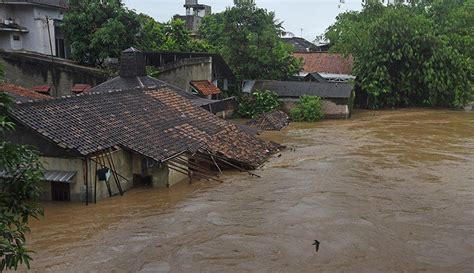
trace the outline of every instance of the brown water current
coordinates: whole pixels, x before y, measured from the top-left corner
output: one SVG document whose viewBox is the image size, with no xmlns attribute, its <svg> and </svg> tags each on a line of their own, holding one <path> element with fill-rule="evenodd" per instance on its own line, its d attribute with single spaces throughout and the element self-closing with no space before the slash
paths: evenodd
<svg viewBox="0 0 474 273">
<path fill-rule="evenodd" d="M 83 204 L 45 203 L 45 218 L 32 224 L 32 232 L 29 238 L 30 247 L 35 251 L 32 271 L 39 272 L 474 272 L 474 112 L 430 110 L 400 110 L 376 112 L 358 112 L 348 121 L 325 121 L 312 124 L 293 124 L 282 132 L 265 133 L 264 138 L 286 144 L 288 148 L 257 171 L 263 178 L 255 178 L 243 173 L 229 172 L 223 176 L 225 183 L 184 183 L 168 190 L 141 188 L 87 207 Z M 319 253 L 312 244 L 315 239 L 321 242 Z"/>
</svg>

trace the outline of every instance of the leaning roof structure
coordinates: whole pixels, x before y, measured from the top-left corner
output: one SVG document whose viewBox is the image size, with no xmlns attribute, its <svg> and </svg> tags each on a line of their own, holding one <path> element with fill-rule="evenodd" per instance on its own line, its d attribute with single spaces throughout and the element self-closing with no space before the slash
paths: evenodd
<svg viewBox="0 0 474 273">
<path fill-rule="evenodd" d="M 84 156 L 89 156 L 107 149 L 118 146 L 160 162 L 164 162 L 186 152 L 194 153 L 203 150 L 243 165 L 258 168 L 279 145 L 261 140 L 252 135 L 240 130 L 235 124 L 228 122 L 197 106 L 190 100 L 172 88 L 165 86 L 151 89 L 144 88 L 82 94 L 55 99 L 15 105 L 10 114 L 17 122 L 31 128 L 48 140 L 61 147 L 76 151 Z"/>
</svg>

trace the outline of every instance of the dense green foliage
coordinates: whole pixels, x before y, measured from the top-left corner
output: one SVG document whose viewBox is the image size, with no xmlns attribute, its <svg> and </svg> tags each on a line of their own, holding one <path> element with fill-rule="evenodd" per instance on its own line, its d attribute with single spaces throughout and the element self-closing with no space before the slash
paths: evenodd
<svg viewBox="0 0 474 273">
<path fill-rule="evenodd" d="M 299 72 L 302 64 L 291 55 L 291 47 L 282 41 L 280 37 L 283 31 L 282 24 L 277 22 L 274 13 L 258 7 L 249 1 L 236 3 L 236 4 L 222 13 L 213 14 L 205 18 L 200 27 L 200 34 L 201 38 L 211 45 L 214 51 L 221 54 L 237 76 L 238 80 L 249 79 L 285 79 Z"/>
<path fill-rule="evenodd" d="M 137 47 L 145 51 L 166 51 L 189 52 L 206 52 L 210 50 L 210 46 L 205 42 L 200 40 L 194 39 L 190 36 L 190 32 L 186 29 L 185 22 L 179 19 L 173 20 L 166 23 L 158 23 L 152 18 L 141 13 L 138 17 L 140 23 L 140 27 L 137 38 Z"/>
<path fill-rule="evenodd" d="M 181 20 L 175 20 L 165 23 L 159 23 L 149 16 L 142 14 L 138 14 L 126 8 L 121 0 L 70 0 L 70 9 L 65 15 L 63 23 L 67 39 L 70 43 L 72 50 L 72 58 L 80 63 L 92 65 L 101 65 L 107 57 L 115 58 L 119 56 L 121 51 L 129 47 L 134 46 L 144 51 L 208 52 L 209 47 L 205 42 L 191 38 L 189 31 L 185 27 L 185 22 Z"/>
<path fill-rule="evenodd" d="M 0 84 L 3 80 L 4 76 L 4 68 L 2 63 L 0 61 Z"/>
<path fill-rule="evenodd" d="M 70 43 L 72 50 L 72 55 L 73 59 L 79 62 L 92 65 L 101 65 L 107 57 L 118 57 L 122 50 L 135 44 L 136 34 L 139 28 L 139 22 L 135 13 L 125 7 L 121 0 L 70 0 L 70 8 L 64 17 L 64 27 L 66 38 Z"/>
<path fill-rule="evenodd" d="M 295 107 L 290 111 L 290 115 L 293 121 L 300 121 L 313 122 L 321 119 L 325 116 L 322 107 L 322 100 L 320 97 L 312 96 L 301 96 L 297 103 Z"/>
<path fill-rule="evenodd" d="M 28 268 L 31 260 L 30 253 L 25 246 L 26 241 L 25 234 L 29 231 L 28 222 L 30 217 L 39 217 L 43 212 L 36 202 L 41 192 L 39 185 L 42 175 L 42 167 L 37 153 L 29 148 L 24 146 L 12 144 L 4 139 L 4 134 L 14 129 L 14 125 L 7 118 L 5 114 L 8 106 L 11 102 L 10 97 L 4 93 L 0 93 L 0 133 L 2 137 L 0 141 L 0 169 L 3 173 L 0 179 L 0 272 L 6 269 L 17 269 L 18 265 L 25 264 Z"/>
<path fill-rule="evenodd" d="M 418 106 L 437 106 L 446 107 L 461 106 L 470 100 L 472 90 L 471 83 L 473 52 L 474 8 L 474 0 L 434 0 L 432 1 L 414 1 L 409 5 L 393 5 L 385 6 L 376 1 L 369 2 L 361 12 L 350 12 L 341 14 L 334 25 L 330 26 L 325 35 L 331 42 L 333 51 L 354 55 L 355 60 L 354 74 L 358 77 L 356 84 L 369 96 L 369 107 Z"/>
<path fill-rule="evenodd" d="M 280 108 L 281 104 L 279 100 L 278 96 L 275 92 L 267 90 L 261 91 L 257 91 L 251 94 L 251 96 L 244 96 L 240 98 L 239 104 L 239 108 L 237 112 L 238 115 L 243 118 L 255 118 L 260 115 L 271 111 Z"/>
</svg>

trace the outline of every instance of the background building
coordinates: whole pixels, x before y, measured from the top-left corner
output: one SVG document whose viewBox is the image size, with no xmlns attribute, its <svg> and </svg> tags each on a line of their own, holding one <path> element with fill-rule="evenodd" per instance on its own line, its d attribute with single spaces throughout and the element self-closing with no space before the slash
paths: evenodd
<svg viewBox="0 0 474 273">
<path fill-rule="evenodd" d="M 186 0 L 184 6 L 186 10 L 186 15 L 175 15 L 173 19 L 180 19 L 186 22 L 186 28 L 192 32 L 192 34 L 196 34 L 199 28 L 201 22 L 204 17 L 211 14 L 212 12 L 211 6 L 200 4 L 199 5 L 198 0 Z"/>
<path fill-rule="evenodd" d="M 64 34 L 59 27 L 68 4 L 66 0 L 24 0 L 20 1 L 16 0 L 10 1 L 4 0 L 0 2 L 0 49 L 11 51 L 27 51 L 50 55 L 52 50 L 53 55 L 64 58 L 69 54 L 64 39 Z"/>
</svg>

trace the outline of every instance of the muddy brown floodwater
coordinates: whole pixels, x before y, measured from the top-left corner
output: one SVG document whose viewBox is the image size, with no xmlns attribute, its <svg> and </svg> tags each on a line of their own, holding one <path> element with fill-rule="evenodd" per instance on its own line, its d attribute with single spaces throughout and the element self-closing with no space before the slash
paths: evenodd
<svg viewBox="0 0 474 273">
<path fill-rule="evenodd" d="M 264 137 L 288 145 L 288 149 L 271 160 L 258 172 L 263 178 L 255 178 L 236 172 L 224 174 L 224 184 L 205 183 L 183 184 L 169 190 L 135 189 L 120 197 L 115 197 L 87 207 L 82 204 L 46 203 L 44 220 L 33 223 L 30 246 L 35 251 L 32 271 L 41 272 L 406 272 L 474 272 L 474 112 L 422 110 L 401 110 L 378 112 L 359 112 L 349 121 L 326 121 L 313 124 L 293 124 L 282 132 L 266 133 Z M 321 242 L 319 253 L 312 245 L 315 239 Z"/>
</svg>

